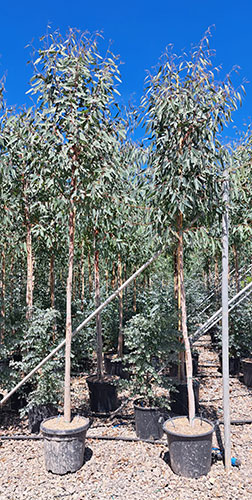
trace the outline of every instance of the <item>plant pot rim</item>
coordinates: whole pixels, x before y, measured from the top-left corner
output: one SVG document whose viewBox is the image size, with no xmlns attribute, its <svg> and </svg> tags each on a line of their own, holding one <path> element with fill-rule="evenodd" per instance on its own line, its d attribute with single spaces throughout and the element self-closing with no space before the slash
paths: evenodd
<svg viewBox="0 0 252 500">
<path fill-rule="evenodd" d="M 163 428 L 164 432 L 168 435 L 169 434 L 173 436 L 184 438 L 190 440 L 200 438 L 203 436 L 207 436 L 213 433 L 215 427 L 213 423 L 208 420 L 204 418 L 199 417 L 195 417 L 195 420 L 199 420 L 203 421 L 207 423 L 212 427 L 209 431 L 201 433 L 202 434 L 184 434 L 176 432 L 173 432 L 173 431 L 169 429 L 168 431 L 166 428 L 166 423 L 174 420 L 182 418 L 187 418 L 188 420 L 188 416 L 184 415 L 185 416 L 180 415 L 180 416 L 173 417 L 167 420 L 163 423 Z"/>
<path fill-rule="evenodd" d="M 89 419 L 83 416 L 77 416 L 86 422 L 84 424 L 74 428 L 66 429 L 49 428 L 44 426 L 44 423 L 53 420 L 57 419 L 58 417 L 53 416 L 46 419 L 41 423 L 40 430 L 41 430 L 43 434 L 51 435 L 68 436 L 74 435 L 87 430 L 90 424 L 90 423 Z"/>
<path fill-rule="evenodd" d="M 174 386 L 176 387 L 177 386 L 187 386 L 187 382 L 186 380 L 184 381 L 180 381 L 177 376 L 175 377 L 169 377 L 173 379 Z M 192 380 L 194 385 L 197 384 L 195 385 L 200 385 L 200 381 L 196 378 L 192 377 L 194 378 Z"/>
<path fill-rule="evenodd" d="M 119 381 L 120 377 L 116 375 L 104 374 L 103 378 L 99 379 L 97 376 L 97 374 L 92 374 L 94 375 L 89 375 L 86 379 L 87 382 L 95 383 L 108 384 L 112 384 L 114 385 Z"/>
<path fill-rule="evenodd" d="M 162 409 L 161 405 L 160 407 L 156 406 L 142 406 L 137 403 L 139 403 L 145 398 L 138 398 L 133 402 L 134 408 L 144 411 L 155 410 L 160 410 Z"/>
</svg>

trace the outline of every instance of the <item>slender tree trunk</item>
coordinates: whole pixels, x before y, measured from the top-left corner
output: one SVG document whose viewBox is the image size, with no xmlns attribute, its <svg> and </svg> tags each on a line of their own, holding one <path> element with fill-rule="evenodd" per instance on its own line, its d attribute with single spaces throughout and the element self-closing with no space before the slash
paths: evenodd
<svg viewBox="0 0 252 500">
<path fill-rule="evenodd" d="M 99 379 L 102 379 L 104 374 L 103 365 L 102 355 L 103 349 L 102 334 L 101 321 L 101 317 L 100 313 L 96 315 L 96 328 L 97 350 L 97 375 Z M 100 285 L 99 262 L 99 252 L 96 248 L 95 245 L 94 260 L 95 283 L 95 305 L 97 309 L 101 305 L 100 296 Z"/>
<path fill-rule="evenodd" d="M 89 284 L 89 294 L 91 297 L 93 285 L 92 282 L 92 270 L 91 265 L 90 252 L 88 252 L 88 268 Z"/>
<path fill-rule="evenodd" d="M 84 309 L 84 305 L 85 289 L 85 281 L 84 264 L 84 244 L 82 241 L 81 248 L 81 311 L 85 310 Z"/>
<path fill-rule="evenodd" d="M 15 282 L 14 263 L 14 258 L 12 255 L 10 265 L 10 314 L 11 316 L 13 312 L 14 294 Z M 12 327 L 12 332 L 14 335 L 15 330 L 13 326 Z"/>
<path fill-rule="evenodd" d="M 202 273 L 204 285 L 206 290 L 207 290 L 208 286 L 207 288 L 207 275 L 205 271 L 203 270 L 202 269 Z"/>
<path fill-rule="evenodd" d="M 26 303 L 27 309 L 26 314 L 26 318 L 28 321 L 31 317 L 33 305 L 33 289 L 34 285 L 33 268 L 32 245 L 31 225 L 30 220 L 29 208 L 27 198 L 27 186 L 25 178 L 23 173 L 22 179 L 23 187 L 23 194 L 25 207 L 24 212 L 26 231 L 26 245 L 27 267 L 27 271 L 26 294 Z"/>
<path fill-rule="evenodd" d="M 32 312 L 33 304 L 33 288 L 34 284 L 33 271 L 32 245 L 32 241 L 31 228 L 28 216 L 28 209 L 26 209 L 26 238 L 27 260 L 27 276 L 26 299 L 26 303 L 27 307 L 26 318 L 30 320 Z"/>
<path fill-rule="evenodd" d="M 180 213 L 179 220 L 179 232 L 178 255 L 178 265 L 179 281 L 179 285 L 181 300 L 181 322 L 183 339 L 185 347 L 185 355 L 186 373 L 188 396 L 189 416 L 189 420 L 192 425 L 193 419 L 195 416 L 195 402 L 193 388 L 193 381 L 192 358 L 190 344 L 188 336 L 187 325 L 186 300 L 185 294 L 184 279 L 183 254 L 183 217 Z"/>
<path fill-rule="evenodd" d="M 69 218 L 69 246 L 68 269 L 68 274 L 66 290 L 66 336 L 65 359 L 65 375 L 64 398 L 64 418 L 65 422 L 70 423 L 71 421 L 71 393 L 70 389 L 71 387 L 71 349 L 72 327 L 72 321 L 71 308 L 72 296 L 73 274 L 74 252 L 75 221 L 75 209 L 73 200 L 71 198 L 71 204 Z"/>
<path fill-rule="evenodd" d="M 237 252 L 237 248 L 235 244 L 232 246 L 234 258 L 235 270 L 235 276 L 236 288 L 237 294 L 240 290 L 240 287 L 239 272 L 238 256 Z"/>
<path fill-rule="evenodd" d="M 215 259 L 215 265 L 214 267 L 215 271 L 214 275 L 215 273 L 215 294 L 217 295 L 218 290 L 219 286 L 219 276 L 218 261 L 218 257 L 216 254 Z"/>
<path fill-rule="evenodd" d="M 51 253 L 50 258 L 50 302 L 51 308 L 55 309 L 55 257 L 54 253 Z"/>
<path fill-rule="evenodd" d="M 127 316 L 128 308 L 128 298 L 127 287 L 124 292 L 125 302 L 125 312 Z M 128 280 L 127 279 L 127 266 L 125 262 L 124 267 L 124 281 Z"/>
<path fill-rule="evenodd" d="M 5 335 L 5 310 L 6 290 L 6 261 L 5 248 L 3 248 L 2 252 L 2 256 L 1 277 L 1 284 L 0 282 L 1 288 L 1 323 L 0 339 L 0 343 L 4 341 L 3 340 Z"/>
<path fill-rule="evenodd" d="M 137 310 L 136 303 L 137 288 L 136 279 L 134 279 L 133 284 L 133 311 L 135 314 Z"/>
<path fill-rule="evenodd" d="M 178 322 L 179 340 L 183 346 L 182 322 L 181 299 L 181 276 L 179 270 L 181 266 L 181 254 L 178 247 L 175 253 L 176 255 L 176 265 L 174 268 L 175 274 L 176 274 L 174 282 L 174 287 L 176 287 L 175 292 L 177 293 L 178 315 Z M 179 359 L 178 370 L 178 380 L 181 382 L 185 382 L 186 378 L 185 373 L 185 354 L 184 350 L 180 350 L 178 358 Z"/>
<path fill-rule="evenodd" d="M 49 279 L 50 283 L 50 304 L 52 309 L 55 309 L 55 256 L 51 248 L 50 263 L 50 275 Z M 53 344 L 55 341 L 56 331 L 57 327 L 56 318 L 53 323 L 52 330 L 52 338 Z"/>
<path fill-rule="evenodd" d="M 175 249 L 173 253 L 173 260 L 174 278 L 174 294 L 175 300 L 177 299 L 178 301 L 178 260 L 177 249 Z"/>
<path fill-rule="evenodd" d="M 122 290 L 119 294 L 119 326 L 118 345 L 117 352 L 119 357 L 123 357 L 123 292 Z M 122 284 L 122 268 L 121 257 L 119 253 L 118 258 L 118 286 L 119 288 Z"/>
<path fill-rule="evenodd" d="M 108 264 L 108 259 L 106 259 L 106 264 L 105 275 L 106 291 L 108 294 L 109 284 L 109 279 Z"/>
<path fill-rule="evenodd" d="M 115 287 L 115 264 L 113 261 L 112 268 L 112 275 L 111 286 L 113 290 Z"/>
</svg>

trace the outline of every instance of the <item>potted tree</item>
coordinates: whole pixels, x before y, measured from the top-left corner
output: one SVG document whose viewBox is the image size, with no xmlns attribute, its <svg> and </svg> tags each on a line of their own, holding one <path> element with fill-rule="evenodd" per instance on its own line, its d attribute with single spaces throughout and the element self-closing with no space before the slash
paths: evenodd
<svg viewBox="0 0 252 500">
<path fill-rule="evenodd" d="M 60 35 L 48 35 L 45 46 L 39 50 L 39 58 L 34 62 L 35 74 L 32 80 L 31 92 L 39 93 L 40 127 L 42 134 L 44 153 L 44 162 L 40 173 L 48 189 L 48 194 L 61 212 L 61 220 L 68 223 L 68 273 L 66 291 L 66 335 L 64 401 L 64 416 L 44 421 L 41 426 L 44 437 L 46 464 L 47 469 L 59 474 L 77 470 L 83 464 L 85 436 L 90 421 L 83 417 L 71 417 L 70 379 L 71 356 L 72 318 L 71 311 L 76 222 L 83 213 L 89 214 L 89 203 L 92 184 L 96 178 L 97 166 L 104 152 L 102 148 L 106 134 L 106 107 L 112 98 L 114 74 L 117 70 L 116 62 L 103 61 L 97 54 L 96 41 L 71 29 L 64 41 Z"/>
<path fill-rule="evenodd" d="M 163 433 L 162 425 L 165 414 L 170 407 L 170 401 L 168 392 L 172 385 L 166 375 L 166 369 L 172 353 L 180 348 L 176 329 L 172 327 L 172 316 L 171 301 L 169 290 L 158 290 L 150 291 L 145 300 L 145 307 L 143 313 L 139 313 L 132 317 L 127 323 L 124 330 L 125 345 L 129 353 L 124 355 L 129 365 L 131 376 L 126 385 L 130 390 L 132 395 L 136 397 L 134 405 L 136 433 L 139 438 L 147 440 L 160 439 Z M 162 392 L 161 388 L 166 389 Z"/>
<path fill-rule="evenodd" d="M 149 77 L 147 93 L 143 101 L 147 116 L 147 130 L 151 131 L 152 147 L 149 164 L 149 182 L 153 182 L 151 192 L 153 223 L 163 241 L 167 241 L 168 236 L 176 241 L 178 288 L 179 329 L 184 346 L 186 370 L 186 381 L 188 393 L 189 419 L 186 426 L 190 433 L 184 428 L 185 417 L 163 425 L 168 437 L 172 469 L 179 474 L 194 477 L 208 473 L 211 462 L 211 438 L 213 431 L 213 424 L 206 422 L 203 434 L 200 421 L 195 418 L 195 402 L 193 389 L 192 357 L 187 328 L 187 316 L 184 280 L 184 246 L 193 240 L 196 230 L 204 239 L 217 211 L 221 211 L 220 205 L 221 195 L 219 177 L 221 166 L 222 150 L 217 138 L 218 132 L 230 118 L 231 112 L 236 106 L 236 95 L 230 82 L 219 83 L 215 79 L 215 75 L 212 70 L 211 54 L 208 48 L 207 33 L 190 56 L 177 57 L 169 53 L 165 54 L 163 63 L 155 75 Z M 197 446 L 201 446 L 203 440 L 206 444 L 205 461 L 197 450 Z M 191 439 L 197 443 L 195 448 L 187 443 Z M 177 432 L 178 439 L 173 439 Z M 178 430 L 179 422 L 182 427 Z"/>
</svg>

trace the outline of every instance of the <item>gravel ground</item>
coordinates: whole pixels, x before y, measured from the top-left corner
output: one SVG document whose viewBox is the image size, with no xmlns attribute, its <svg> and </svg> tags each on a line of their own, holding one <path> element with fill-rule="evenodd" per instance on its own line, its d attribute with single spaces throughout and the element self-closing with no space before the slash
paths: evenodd
<svg viewBox="0 0 252 500">
<path fill-rule="evenodd" d="M 165 439 L 162 444 L 153 444 L 142 442 L 110 441 L 86 438 L 85 464 L 76 473 L 59 476 L 46 472 L 44 464 L 43 441 L 20 441 L 8 440 L 0 441 L 0 500 L 47 500 L 58 499 L 87 500 L 91 499 L 100 500 L 108 499 L 127 500 L 153 499 L 192 500 L 204 499 L 245 500 L 252 500 L 252 482 L 251 478 L 252 462 L 252 425 L 232 425 L 232 455 L 240 459 L 241 468 L 232 467 L 229 473 L 225 472 L 222 462 L 213 463 L 209 475 L 196 479 L 188 479 L 177 476 L 172 471 L 168 462 L 168 450 Z M 217 354 L 209 348 L 210 339 L 206 336 L 196 342 L 200 353 L 200 373 L 201 377 L 200 402 L 201 412 L 211 420 L 222 419 L 221 396 L 222 391 L 220 374 L 217 369 Z M 122 410 L 121 415 L 110 419 L 95 418 L 88 432 L 89 436 L 135 437 L 134 424 L 132 416 L 132 403 L 128 403 Z M 231 419 L 251 418 L 251 400 L 252 390 L 243 385 L 238 377 L 231 377 Z M 87 415 L 88 404 L 86 384 L 83 376 L 76 378 L 73 382 L 74 401 L 76 408 L 84 401 L 80 409 Z M 27 420 L 20 421 L 17 416 L 10 415 L 9 420 L 1 431 L 1 435 L 20 434 L 29 434 Z M 223 425 L 219 426 L 223 438 Z M 218 446 L 215 435 L 214 446 Z"/>
</svg>

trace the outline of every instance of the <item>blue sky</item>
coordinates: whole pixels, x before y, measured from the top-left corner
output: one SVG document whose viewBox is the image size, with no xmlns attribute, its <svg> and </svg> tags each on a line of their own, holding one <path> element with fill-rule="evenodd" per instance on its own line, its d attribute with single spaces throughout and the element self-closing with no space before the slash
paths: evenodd
<svg viewBox="0 0 252 500">
<path fill-rule="evenodd" d="M 239 129 L 243 129 L 243 124 L 252 122 L 252 66 L 251 62 L 252 42 L 251 20 L 252 16 L 252 3 L 248 0 L 239 2 L 231 0 L 198 0 L 182 0 L 178 1 L 160 0 L 153 1 L 145 0 L 128 0 L 124 2 L 109 0 L 71 0 L 43 0 L 43 2 L 13 0 L 1 4 L 0 55 L 0 77 L 6 75 L 6 92 L 5 97 L 9 105 L 21 105 L 29 102 L 29 98 L 25 93 L 29 88 L 29 80 L 32 75 L 32 68 L 26 63 L 30 59 L 31 49 L 24 47 L 33 40 L 35 45 L 39 45 L 39 37 L 45 33 L 49 23 L 53 30 L 58 29 L 64 34 L 69 26 L 92 32 L 102 31 L 106 43 L 113 42 L 112 51 L 120 56 L 122 63 L 121 70 L 123 83 L 120 89 L 123 102 L 127 104 L 129 98 L 138 104 L 142 95 L 144 79 L 147 73 L 158 61 L 166 46 L 171 43 L 174 45 L 174 52 L 179 53 L 184 49 L 188 50 L 199 41 L 208 27 L 214 25 L 212 31 L 211 48 L 216 50 L 215 65 L 223 65 L 223 77 L 235 65 L 240 66 L 239 74 L 235 79 L 235 87 L 245 79 L 249 82 L 246 86 L 247 94 L 244 99 L 243 106 L 233 115 L 234 125 Z M 224 134 L 228 137 L 235 137 L 235 130 L 232 125 Z"/>
</svg>

